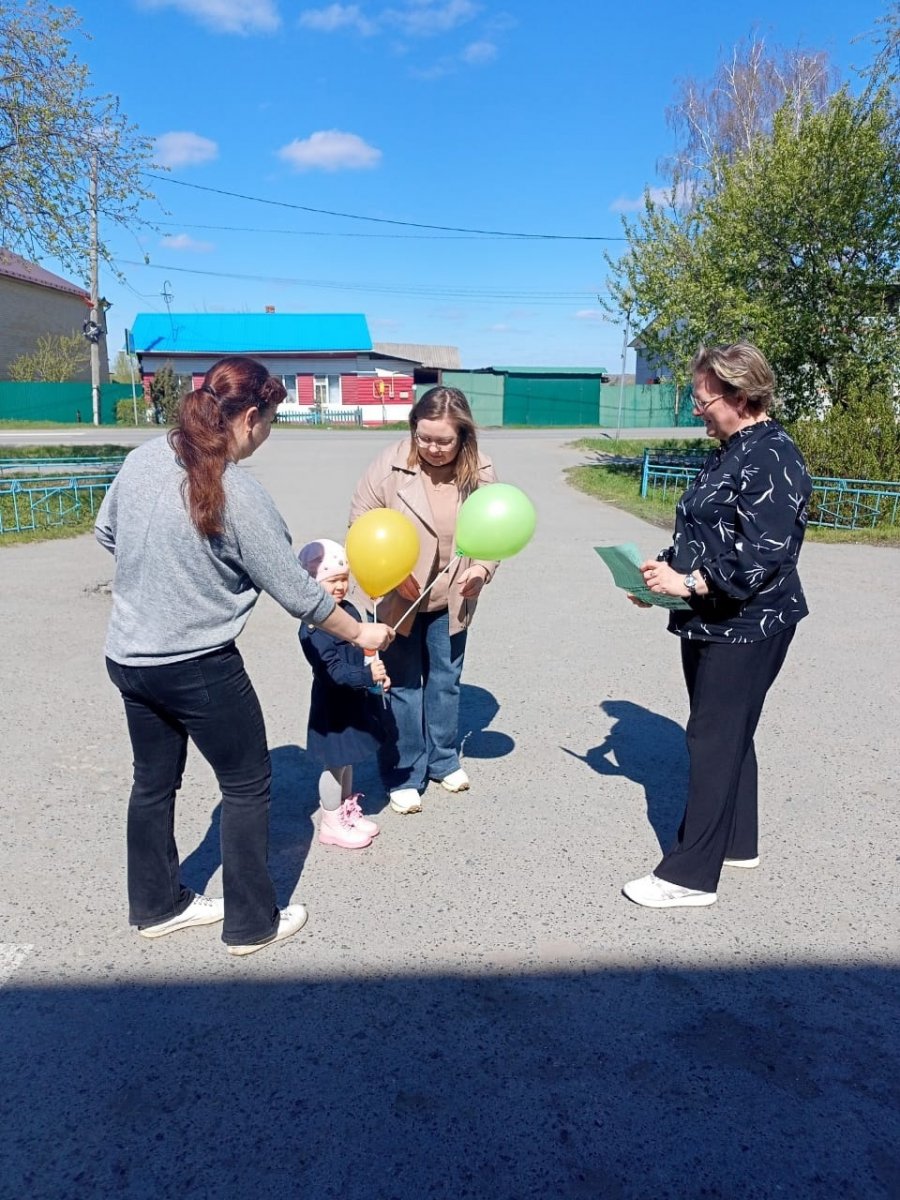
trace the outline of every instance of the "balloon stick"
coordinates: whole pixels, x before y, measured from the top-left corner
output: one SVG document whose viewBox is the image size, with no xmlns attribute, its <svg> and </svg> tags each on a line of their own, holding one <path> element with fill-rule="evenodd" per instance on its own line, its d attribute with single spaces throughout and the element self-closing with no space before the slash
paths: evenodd
<svg viewBox="0 0 900 1200">
<path fill-rule="evenodd" d="M 375 686 L 380 690 L 383 707 L 387 708 L 387 701 L 384 691 L 383 684 L 379 682 Z M 376 623 L 378 619 L 377 614 L 378 603 L 380 598 L 375 598 L 373 601 L 373 619 Z M 373 655 L 374 659 L 377 661 L 381 661 L 379 652 L 376 650 Z"/>
<path fill-rule="evenodd" d="M 440 577 L 448 571 L 455 565 L 455 560 L 451 560 L 435 577 L 432 581 L 421 593 L 392 628 L 395 633 L 399 627 L 410 613 L 417 607 L 434 586 Z M 461 555 L 456 556 L 461 558 Z"/>
</svg>

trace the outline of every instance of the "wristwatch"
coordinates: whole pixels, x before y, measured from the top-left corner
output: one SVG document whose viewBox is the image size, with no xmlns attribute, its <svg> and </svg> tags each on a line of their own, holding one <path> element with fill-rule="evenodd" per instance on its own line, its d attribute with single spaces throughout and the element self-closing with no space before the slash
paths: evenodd
<svg viewBox="0 0 900 1200">
<path fill-rule="evenodd" d="M 691 595 L 695 595 L 698 582 L 697 576 L 692 571 L 684 577 L 684 584 Z"/>
</svg>

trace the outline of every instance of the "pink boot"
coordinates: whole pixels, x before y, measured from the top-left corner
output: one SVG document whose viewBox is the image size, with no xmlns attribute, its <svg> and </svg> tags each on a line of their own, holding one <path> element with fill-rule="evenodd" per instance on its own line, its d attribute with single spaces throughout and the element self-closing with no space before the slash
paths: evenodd
<svg viewBox="0 0 900 1200">
<path fill-rule="evenodd" d="M 343 802 L 350 814 L 354 828 L 367 834 L 372 839 L 380 833 L 379 826 L 363 814 L 358 801 L 364 797 L 364 793 L 356 793 Z"/>
<path fill-rule="evenodd" d="M 350 849 L 357 849 L 367 847 L 372 841 L 371 835 L 354 826 L 352 817 L 348 809 L 348 801 L 346 801 L 336 810 L 322 810 L 319 831 L 319 841 L 324 844 Z"/>
</svg>

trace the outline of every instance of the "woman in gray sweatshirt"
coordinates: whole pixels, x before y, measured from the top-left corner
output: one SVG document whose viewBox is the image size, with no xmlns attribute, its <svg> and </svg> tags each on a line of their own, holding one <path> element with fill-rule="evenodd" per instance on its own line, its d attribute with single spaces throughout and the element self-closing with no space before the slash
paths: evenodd
<svg viewBox="0 0 900 1200">
<path fill-rule="evenodd" d="M 383 649 L 394 636 L 387 626 L 353 621 L 298 564 L 285 523 L 265 489 L 237 465 L 266 441 L 285 388 L 258 362 L 238 355 L 220 359 L 208 372 L 201 387 L 183 398 L 177 429 L 131 452 L 104 500 L 96 524 L 96 537 L 116 558 L 106 652 L 109 675 L 122 694 L 134 756 L 134 780 L 129 802 L 127 834 L 130 921 L 147 938 L 224 920 L 223 940 L 231 954 L 244 955 L 296 933 L 306 921 L 306 909 L 297 903 L 279 911 L 267 865 L 268 822 L 271 770 L 262 711 L 235 644 L 261 592 L 266 591 L 293 616 L 366 649 Z M 221 837 L 224 899 L 196 895 L 181 883 L 174 829 L 174 806 L 186 759 L 188 737 L 210 763 L 222 792 Z"/>
</svg>

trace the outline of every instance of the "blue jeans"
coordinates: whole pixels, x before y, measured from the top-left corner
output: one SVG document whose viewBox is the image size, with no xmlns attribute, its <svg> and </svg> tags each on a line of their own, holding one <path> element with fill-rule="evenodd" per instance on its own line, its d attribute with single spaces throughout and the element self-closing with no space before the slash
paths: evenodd
<svg viewBox="0 0 900 1200">
<path fill-rule="evenodd" d="M 408 637 L 398 635 L 382 656 L 391 683 L 386 739 L 378 755 L 384 781 L 390 791 L 408 788 L 423 791 L 429 779 L 442 779 L 460 767 L 457 742 L 460 684 L 467 635 L 465 630 L 450 636 L 448 611 L 418 613 Z"/>
<path fill-rule="evenodd" d="M 127 840 L 130 923 L 141 926 L 156 924 L 183 912 L 195 895 L 181 883 L 179 858 L 174 833 L 175 796 L 182 782 L 189 736 L 213 769 L 222 792 L 221 841 L 225 913 L 222 938 L 228 944 L 247 944 L 268 939 L 277 928 L 279 912 L 267 864 L 271 769 L 262 710 L 234 643 L 218 651 L 177 663 L 147 667 L 127 667 L 107 659 L 108 674 L 123 696 L 134 759 L 134 780 L 128 807 Z"/>
</svg>

